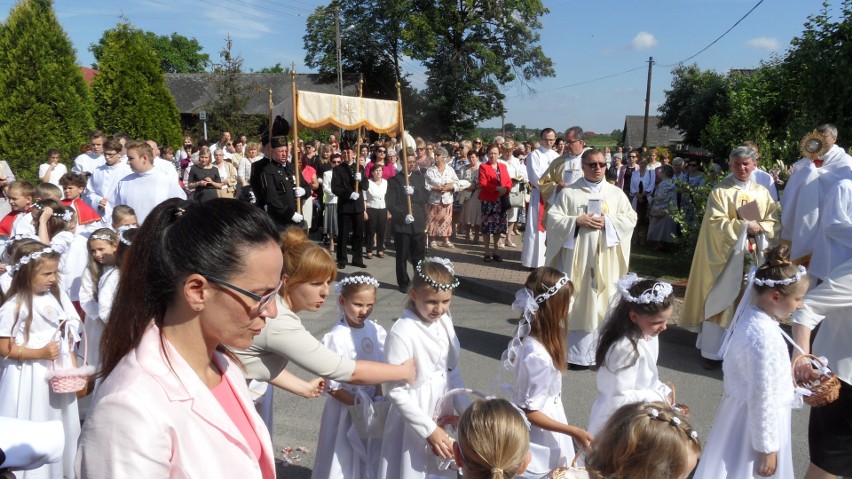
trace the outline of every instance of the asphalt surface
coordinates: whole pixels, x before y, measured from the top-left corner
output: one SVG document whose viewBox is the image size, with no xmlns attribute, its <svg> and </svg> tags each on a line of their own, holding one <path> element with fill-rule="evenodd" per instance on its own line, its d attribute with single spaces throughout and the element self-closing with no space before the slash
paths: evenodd
<svg viewBox="0 0 852 479">
<path fill-rule="evenodd" d="M 466 386 L 487 393 L 492 393 L 501 354 L 510 340 L 517 317 L 503 299 L 489 293 L 490 300 L 466 291 L 470 289 L 481 292 L 481 284 L 489 282 L 489 278 L 479 278 L 478 285 L 465 284 L 455 293 L 451 306 L 455 327 L 461 343 L 461 370 Z M 706 438 L 723 394 L 721 370 L 709 371 L 703 369 L 697 350 L 693 347 L 695 335 L 675 327 L 661 334 L 659 367 L 661 379 L 666 382 L 672 381 L 677 385 L 678 401 L 691 407 L 690 420 L 702 438 Z M 279 390 L 275 392 L 275 430 L 273 441 L 278 461 L 278 477 L 293 479 L 310 478 L 324 399 L 304 399 Z M 383 259 L 366 260 L 369 272 L 378 278 L 381 284 L 372 318 L 389 331 L 402 309 L 404 295 L 398 292 L 395 282 L 393 251 Z M 563 401 L 569 422 L 585 428 L 593 402 L 597 396 L 595 373 L 590 371 L 568 371 L 563 378 Z M 807 440 L 808 407 L 793 411 L 793 451 L 797 477 L 803 477 L 808 463 Z M 319 339 L 328 330 L 339 316 L 336 296 L 333 292 L 319 312 L 300 315 L 307 329 Z M 311 376 L 292 364 L 288 370 L 306 379 Z M 348 266 L 342 273 L 350 273 L 359 269 Z M 293 452 L 285 455 L 284 448 L 292 448 Z M 300 451 L 296 448 L 307 448 L 309 452 Z"/>
</svg>

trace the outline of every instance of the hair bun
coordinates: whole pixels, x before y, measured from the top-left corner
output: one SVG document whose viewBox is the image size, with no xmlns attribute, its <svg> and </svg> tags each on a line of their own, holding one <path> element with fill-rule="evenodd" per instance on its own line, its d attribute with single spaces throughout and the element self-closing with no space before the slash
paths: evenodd
<svg viewBox="0 0 852 479">
<path fill-rule="evenodd" d="M 280 233 L 282 251 L 286 251 L 294 249 L 308 240 L 306 233 L 300 227 L 288 227 Z"/>
<path fill-rule="evenodd" d="M 788 246 L 784 244 L 782 244 L 769 249 L 765 253 L 765 265 L 768 267 L 788 266 L 792 264 L 790 257 L 790 250 Z"/>
</svg>

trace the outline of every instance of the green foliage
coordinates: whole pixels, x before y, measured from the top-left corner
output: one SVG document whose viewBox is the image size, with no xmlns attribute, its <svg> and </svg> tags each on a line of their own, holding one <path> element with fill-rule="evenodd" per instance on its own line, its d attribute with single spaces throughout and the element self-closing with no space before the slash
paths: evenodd
<svg viewBox="0 0 852 479">
<path fill-rule="evenodd" d="M 258 119 L 242 114 L 249 101 L 249 87 L 242 81 L 243 73 L 242 69 L 243 61 L 242 56 L 232 54 L 232 40 L 228 37 L 224 48 L 220 52 L 221 63 L 214 65 L 213 72 L 210 76 L 210 81 L 215 85 L 215 95 L 209 102 L 206 107 L 208 114 L 208 130 L 212 132 L 216 139 L 221 131 L 229 131 L 233 134 L 239 134 L 236 132 L 254 131 L 258 130 Z"/>
<path fill-rule="evenodd" d="M 398 77 L 403 85 L 403 101 L 407 127 L 426 137 L 437 138 L 458 138 L 470 136 L 480 121 L 501 115 L 504 110 L 500 87 L 515 81 L 524 86 L 535 78 L 555 75 L 551 60 L 545 56 L 539 44 L 540 17 L 548 12 L 540 1 L 508 0 L 497 3 L 486 0 L 466 0 L 461 2 L 446 0 L 387 0 L 380 2 L 357 2 L 353 0 L 334 0 L 327 6 L 318 8 L 309 18 L 305 37 L 306 65 L 317 69 L 329 79 L 336 79 L 336 40 L 334 24 L 334 8 L 340 8 L 341 29 L 353 24 L 355 29 L 342 34 L 343 71 L 363 73 L 365 81 L 364 96 L 396 99 L 395 83 Z M 427 88 L 419 95 L 407 89 L 405 77 L 400 66 L 404 55 L 422 62 L 427 68 Z"/>
<path fill-rule="evenodd" d="M 163 73 L 203 73 L 210 64 L 210 58 L 208 54 L 202 52 L 202 45 L 194 38 L 189 38 L 177 33 L 173 33 L 169 36 L 156 34 L 152 32 L 134 28 L 129 28 L 132 34 L 141 36 L 157 53 Z M 95 61 L 91 68 L 100 69 L 99 65 L 102 60 L 104 49 L 108 40 L 110 30 L 106 30 L 97 44 L 90 44 L 89 50 L 94 54 Z"/>
<path fill-rule="evenodd" d="M 704 174 L 705 182 L 700 185 L 693 186 L 681 180 L 675 180 L 684 205 L 681 209 L 670 208 L 668 213 L 681 229 L 681 236 L 675 238 L 677 254 L 692 260 L 710 192 L 718 181 L 711 171 L 709 165 L 705 165 Z"/>
<path fill-rule="evenodd" d="M 100 73 L 93 82 L 92 89 L 95 102 L 95 123 L 106 132 L 124 131 L 135 138 L 152 140 L 178 148 L 182 143 L 179 113 L 174 100 L 165 83 L 165 78 L 159 67 L 160 63 L 155 50 L 128 24 L 118 24 L 115 29 L 106 31 L 100 66 Z"/>
<path fill-rule="evenodd" d="M 259 70 L 258 73 L 277 73 L 281 74 L 286 72 L 281 64 L 282 63 L 277 63 L 273 66 L 269 67 L 265 67 Z"/>
<path fill-rule="evenodd" d="M 82 144 L 86 144 L 88 133 L 93 127 L 89 92 L 75 59 L 75 53 L 70 41 L 56 19 L 51 0 L 23 0 L 14 7 L 0 30 L 0 58 L 4 67 L 0 71 L 0 130 L 0 159 L 8 161 L 17 178 L 35 182 L 39 164 L 45 160 L 46 151 L 50 148 L 58 148 L 66 160 L 76 157 Z"/>
<path fill-rule="evenodd" d="M 727 108 L 725 90 L 725 78 L 716 72 L 700 70 L 697 65 L 679 66 L 672 70 L 672 88 L 665 91 L 666 100 L 659 108 L 660 114 L 660 125 L 677 128 L 683 131 L 685 142 L 694 145 L 700 145 L 700 135 L 714 114 L 724 112 Z"/>
</svg>

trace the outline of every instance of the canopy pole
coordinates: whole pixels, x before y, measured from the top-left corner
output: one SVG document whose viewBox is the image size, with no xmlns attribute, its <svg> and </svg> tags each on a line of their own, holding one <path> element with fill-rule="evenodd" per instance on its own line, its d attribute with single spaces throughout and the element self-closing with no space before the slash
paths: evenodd
<svg viewBox="0 0 852 479">
<path fill-rule="evenodd" d="M 298 135 L 298 106 L 296 80 L 295 63 L 292 63 L 291 73 L 292 87 L 293 117 L 293 122 L 292 126 L 293 132 L 293 161 L 295 172 L 295 184 L 297 188 L 300 187 L 301 173 L 299 166 Z M 297 213 L 301 215 L 302 213 L 302 200 L 299 196 L 296 200 Z"/>
<path fill-rule="evenodd" d="M 398 102 L 399 128 L 401 137 L 402 151 L 402 164 L 405 177 L 405 182 L 406 188 L 410 187 L 408 163 L 407 158 L 407 153 L 406 136 L 404 127 L 403 114 L 401 90 L 401 85 L 398 81 L 396 85 L 398 97 Z M 406 194 L 408 214 L 412 216 L 412 203 L 411 196 Z"/>
<path fill-rule="evenodd" d="M 361 133 L 361 127 L 359 126 L 357 130 L 357 143 L 355 149 L 355 173 L 358 174 L 359 173 L 360 161 L 359 155 L 362 138 Z M 359 117 L 363 116 L 361 109 L 362 108 L 361 101 L 363 97 L 363 78 L 359 80 Z M 355 181 L 355 193 L 359 192 L 360 181 Z"/>
</svg>

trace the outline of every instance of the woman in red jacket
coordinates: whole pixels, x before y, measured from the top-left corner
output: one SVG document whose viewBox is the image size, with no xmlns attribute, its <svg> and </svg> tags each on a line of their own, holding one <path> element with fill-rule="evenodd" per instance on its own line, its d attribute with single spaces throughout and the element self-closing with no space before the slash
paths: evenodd
<svg viewBox="0 0 852 479">
<path fill-rule="evenodd" d="M 508 195 L 512 185 L 512 180 L 505 165 L 497 162 L 500 156 L 499 148 L 495 143 L 487 148 L 487 162 L 481 165 L 479 173 L 479 179 L 480 191 L 479 198 L 481 202 L 482 218 L 481 231 L 484 237 L 485 252 L 484 257 L 485 262 L 497 261 L 501 262 L 502 258 L 496 254 L 501 235 L 506 234 L 508 229 L 507 212 L 501 202 L 501 197 Z M 490 248 L 493 239 L 493 253 Z"/>
</svg>

